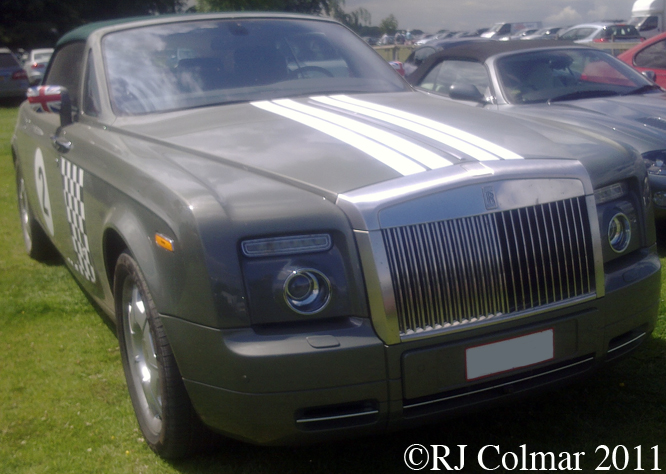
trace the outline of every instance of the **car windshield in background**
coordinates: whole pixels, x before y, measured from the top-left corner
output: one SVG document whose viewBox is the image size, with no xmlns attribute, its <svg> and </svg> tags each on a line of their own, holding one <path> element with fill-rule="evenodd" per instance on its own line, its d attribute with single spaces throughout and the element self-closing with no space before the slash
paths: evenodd
<svg viewBox="0 0 666 474">
<path fill-rule="evenodd" d="M 107 34 L 102 43 L 109 93 L 115 113 L 119 115 L 133 115 L 244 101 L 264 100 L 290 96 L 341 93 L 388 92 L 407 90 L 407 86 L 382 58 L 345 28 L 329 22 L 301 20 L 234 19 L 229 20 L 181 22 L 134 29 Z"/>
<path fill-rule="evenodd" d="M 631 94 L 639 91 L 643 93 L 653 85 L 640 74 L 628 67 L 613 60 L 611 56 L 601 51 L 582 49 L 557 50 L 540 51 L 517 54 L 502 58 L 497 60 L 497 69 L 501 83 L 508 101 L 515 104 L 537 103 Z"/>
<path fill-rule="evenodd" d="M 50 53 L 36 53 L 34 56 L 34 62 L 41 63 L 47 63 L 51 57 L 52 53 L 48 52 Z"/>
</svg>

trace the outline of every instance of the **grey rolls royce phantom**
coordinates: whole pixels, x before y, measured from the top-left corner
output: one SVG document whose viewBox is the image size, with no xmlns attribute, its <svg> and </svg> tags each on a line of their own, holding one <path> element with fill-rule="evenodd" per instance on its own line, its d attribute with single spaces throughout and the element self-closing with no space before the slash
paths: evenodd
<svg viewBox="0 0 666 474">
<path fill-rule="evenodd" d="M 379 55 L 345 27 L 326 18 L 281 14 L 228 14 L 153 17 L 86 25 L 60 38 L 42 84 L 29 90 L 12 139 L 20 216 L 27 253 L 38 260 L 58 253 L 86 292 L 115 323 L 128 389 L 145 442 L 163 458 L 190 454 L 209 430 L 258 444 L 287 444 L 365 434 L 425 423 L 575 379 L 635 349 L 648 337 L 656 322 L 660 288 L 660 268 L 646 167 L 636 149 L 604 137 L 434 99 L 412 89 Z"/>
</svg>

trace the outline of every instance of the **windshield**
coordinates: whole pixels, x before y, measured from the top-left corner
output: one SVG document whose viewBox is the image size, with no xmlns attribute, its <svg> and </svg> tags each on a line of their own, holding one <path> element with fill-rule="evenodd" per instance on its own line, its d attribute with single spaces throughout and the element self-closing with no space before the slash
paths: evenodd
<svg viewBox="0 0 666 474">
<path fill-rule="evenodd" d="M 496 23 L 489 28 L 488 32 L 492 32 L 495 33 L 499 31 L 505 24 L 505 23 L 501 22 L 503 23 Z"/>
<path fill-rule="evenodd" d="M 554 49 L 515 54 L 497 60 L 496 68 L 505 96 L 509 102 L 516 104 L 534 103 L 629 94 L 640 90 L 644 92 L 651 88 L 652 83 L 631 68 L 607 53 L 591 49 Z"/>
<path fill-rule="evenodd" d="M 339 24 L 313 20 L 273 19 L 190 21 L 153 26 L 111 33 L 104 37 L 102 47 L 109 93 L 114 111 L 117 115 L 132 115 L 243 101 L 262 100 L 301 95 L 403 91 L 409 88 L 386 62 L 360 39 Z"/>
<path fill-rule="evenodd" d="M 34 60 L 35 62 L 44 63 L 48 62 L 52 54 L 52 53 L 48 52 L 50 53 L 35 53 L 34 56 Z"/>
</svg>

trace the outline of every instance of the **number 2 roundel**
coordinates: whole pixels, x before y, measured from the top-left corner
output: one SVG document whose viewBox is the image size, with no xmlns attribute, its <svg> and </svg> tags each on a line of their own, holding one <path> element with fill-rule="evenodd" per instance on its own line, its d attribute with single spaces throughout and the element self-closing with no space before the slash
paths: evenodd
<svg viewBox="0 0 666 474">
<path fill-rule="evenodd" d="M 50 234 L 53 236 L 54 232 L 52 212 L 51 207 L 48 189 L 48 184 L 46 178 L 46 173 L 43 156 L 40 148 L 37 148 L 35 152 L 34 166 L 35 176 L 35 180 L 41 214 Z"/>
</svg>

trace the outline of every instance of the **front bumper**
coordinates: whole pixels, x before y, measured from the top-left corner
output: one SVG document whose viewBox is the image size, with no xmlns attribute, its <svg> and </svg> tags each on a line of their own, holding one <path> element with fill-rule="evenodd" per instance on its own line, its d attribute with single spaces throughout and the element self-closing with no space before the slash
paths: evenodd
<svg viewBox="0 0 666 474">
<path fill-rule="evenodd" d="M 167 316 L 162 319 L 194 407 L 204 422 L 212 428 L 233 437 L 260 444 L 288 444 L 362 434 L 430 422 L 441 416 L 456 414 L 574 379 L 635 349 L 651 332 L 656 322 L 660 287 L 660 265 L 655 248 L 637 252 L 631 265 L 606 273 L 606 295 L 596 300 L 518 320 L 387 346 L 377 337 L 368 319 L 354 318 L 283 330 L 220 330 L 205 327 Z M 466 379 L 465 356 L 467 348 L 515 338 L 545 330 L 552 330 L 554 355 L 551 360 L 470 381 Z"/>
</svg>

